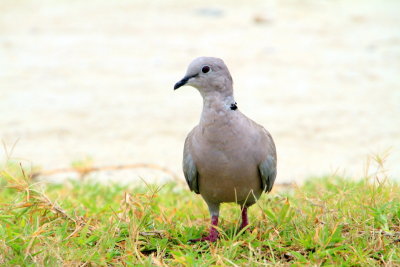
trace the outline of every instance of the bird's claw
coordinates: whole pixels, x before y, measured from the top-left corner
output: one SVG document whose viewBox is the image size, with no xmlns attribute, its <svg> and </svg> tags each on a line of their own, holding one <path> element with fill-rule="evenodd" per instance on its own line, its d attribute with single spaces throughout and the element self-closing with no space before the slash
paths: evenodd
<svg viewBox="0 0 400 267">
<path fill-rule="evenodd" d="M 188 241 L 192 243 L 200 242 L 204 241 L 215 242 L 218 240 L 218 235 L 212 234 L 208 235 L 208 236 L 196 239 L 192 239 Z"/>
</svg>

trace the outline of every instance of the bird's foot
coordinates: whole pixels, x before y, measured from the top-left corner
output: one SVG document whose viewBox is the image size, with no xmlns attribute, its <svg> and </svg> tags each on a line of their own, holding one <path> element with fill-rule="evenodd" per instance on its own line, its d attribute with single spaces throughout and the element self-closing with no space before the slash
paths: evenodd
<svg viewBox="0 0 400 267">
<path fill-rule="evenodd" d="M 218 215 L 213 215 L 211 219 L 211 226 L 210 231 L 208 236 L 196 239 L 189 240 L 189 242 L 199 242 L 203 241 L 216 242 L 219 236 L 219 234 L 216 228 L 218 224 Z"/>
<path fill-rule="evenodd" d="M 248 226 L 249 225 L 246 221 L 246 223 L 242 223 L 239 229 L 240 230 L 242 230 Z M 247 230 L 246 228 L 245 232 Z"/>
<path fill-rule="evenodd" d="M 212 228 L 209 235 L 201 238 L 193 239 L 189 240 L 190 243 L 202 242 L 204 241 L 215 242 L 218 240 L 219 236 L 219 235 L 215 228 Z M 241 224 L 240 229 L 241 230 L 248 227 L 248 222 L 246 222 Z M 246 228 L 245 232 L 247 230 Z"/>
<path fill-rule="evenodd" d="M 218 233 L 210 233 L 208 236 L 196 239 L 189 240 L 189 242 L 193 243 L 200 242 L 204 241 L 215 242 L 218 240 Z"/>
</svg>

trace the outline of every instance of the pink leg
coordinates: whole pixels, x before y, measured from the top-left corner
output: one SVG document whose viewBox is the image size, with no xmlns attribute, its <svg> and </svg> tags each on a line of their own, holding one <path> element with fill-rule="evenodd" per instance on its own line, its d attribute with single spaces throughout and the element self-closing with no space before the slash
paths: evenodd
<svg viewBox="0 0 400 267">
<path fill-rule="evenodd" d="M 242 218 L 242 222 L 240 228 L 241 229 L 242 229 L 247 226 L 249 222 L 248 223 L 247 207 L 243 207 L 242 210 L 242 214 L 241 212 Z"/>
<path fill-rule="evenodd" d="M 217 229 L 215 228 L 218 224 L 218 216 L 214 215 L 211 219 L 211 223 L 210 232 L 208 236 L 196 239 L 190 240 L 190 242 L 194 242 L 205 241 L 215 242 L 218 238 L 218 234 L 219 236 Z"/>
</svg>

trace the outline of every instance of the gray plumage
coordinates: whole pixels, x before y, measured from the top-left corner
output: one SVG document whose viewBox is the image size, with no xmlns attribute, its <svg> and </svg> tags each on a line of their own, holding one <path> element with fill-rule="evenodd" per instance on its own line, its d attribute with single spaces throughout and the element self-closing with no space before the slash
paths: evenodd
<svg viewBox="0 0 400 267">
<path fill-rule="evenodd" d="M 232 78 L 222 59 L 207 57 L 201 57 L 194 60 L 189 66 L 185 77 L 175 85 L 174 90 L 184 85 L 190 85 L 198 89 L 203 98 L 203 108 L 199 124 L 189 133 L 185 141 L 183 157 L 183 169 L 185 177 L 190 189 L 203 197 L 209 207 L 211 215 L 218 218 L 220 202 L 235 202 L 246 208 L 255 203 L 262 193 L 271 191 L 277 174 L 276 167 L 277 162 L 275 145 L 271 136 L 264 128 L 248 118 L 237 109 L 233 94 Z M 210 240 L 214 238 L 209 236 L 200 240 Z"/>
</svg>

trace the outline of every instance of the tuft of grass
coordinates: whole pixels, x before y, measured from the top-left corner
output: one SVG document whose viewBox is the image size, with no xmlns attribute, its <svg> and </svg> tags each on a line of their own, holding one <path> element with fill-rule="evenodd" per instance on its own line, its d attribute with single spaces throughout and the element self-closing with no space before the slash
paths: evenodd
<svg viewBox="0 0 400 267">
<path fill-rule="evenodd" d="M 299 187 L 294 185 L 290 190 L 264 195 L 257 204 L 252 207 L 249 212 L 251 225 L 245 232 L 239 230 L 240 209 L 234 204 L 223 204 L 219 228 L 222 237 L 215 243 L 203 243 L 189 244 L 188 240 L 204 235 L 209 227 L 209 215 L 206 206 L 201 198 L 175 183 L 168 183 L 162 186 L 148 185 L 134 188 L 117 184 L 105 185 L 87 181 L 70 181 L 62 185 L 33 183 L 30 178 L 30 171 L 24 169 L 18 164 L 7 164 L 0 168 L 0 265 L 78 266 L 85 265 L 169 266 L 192 265 L 202 266 L 213 265 L 229 266 L 244 265 L 349 265 L 353 266 L 382 265 L 400 265 L 400 186 L 386 179 L 382 180 L 375 177 L 356 180 L 340 177 L 327 177 L 311 179 Z"/>
</svg>

